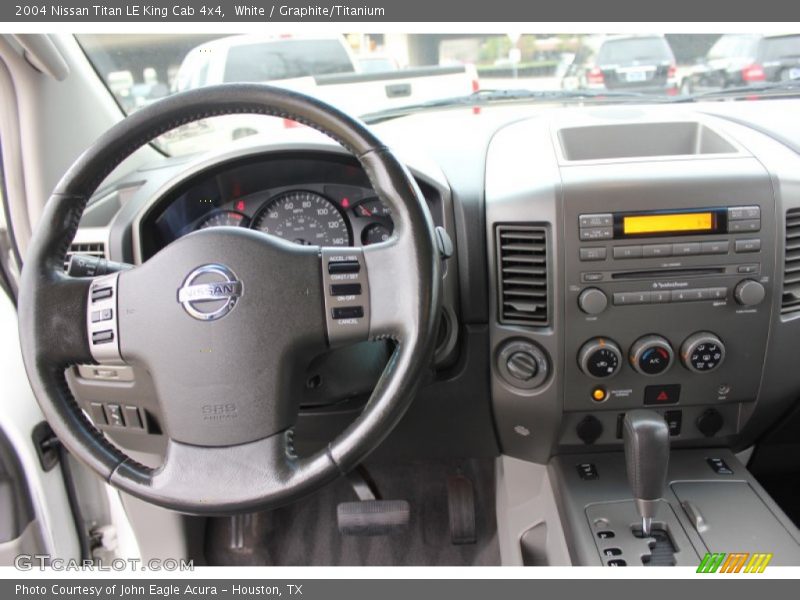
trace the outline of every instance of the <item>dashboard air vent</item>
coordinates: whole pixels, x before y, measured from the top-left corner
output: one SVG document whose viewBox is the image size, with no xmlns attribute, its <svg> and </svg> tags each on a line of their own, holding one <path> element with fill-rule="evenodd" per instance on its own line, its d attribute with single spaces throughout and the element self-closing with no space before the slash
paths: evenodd
<svg viewBox="0 0 800 600">
<path fill-rule="evenodd" d="M 82 254 L 100 257 L 101 258 L 105 258 L 105 245 L 101 241 L 96 243 L 75 243 L 71 244 L 66 256 L 64 264 L 64 270 L 66 271 L 69 265 L 70 259 L 73 254 Z"/>
<path fill-rule="evenodd" d="M 786 229 L 785 256 L 781 310 L 781 314 L 788 314 L 800 312 L 800 209 L 793 209 L 786 212 Z"/>
<path fill-rule="evenodd" d="M 499 287 L 499 318 L 501 323 L 536 326 L 546 326 L 549 320 L 547 256 L 547 233 L 544 227 L 521 225 L 501 225 L 496 227 L 497 259 L 497 268 Z"/>
</svg>

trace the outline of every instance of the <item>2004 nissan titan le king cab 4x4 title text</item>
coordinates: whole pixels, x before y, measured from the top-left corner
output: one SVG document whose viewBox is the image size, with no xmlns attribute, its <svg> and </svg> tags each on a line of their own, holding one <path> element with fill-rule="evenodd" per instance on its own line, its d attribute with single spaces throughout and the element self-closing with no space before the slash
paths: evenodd
<svg viewBox="0 0 800 600">
<path fill-rule="evenodd" d="M 0 503 L 0 564 L 27 553 L 67 560 L 175 560 L 198 565 L 709 566 L 725 553 L 746 553 L 763 566 L 800 565 L 800 368 L 800 35 L 790 32 L 725 36 L 718 34 L 508 34 L 310 33 L 239 34 L 211 33 L 0 37 L 0 90 L 13 91 L 15 102 L 0 102 L 4 176 L 0 234 L 0 325 L 20 333 L 0 343 L 0 485 L 19 501 Z"/>
</svg>

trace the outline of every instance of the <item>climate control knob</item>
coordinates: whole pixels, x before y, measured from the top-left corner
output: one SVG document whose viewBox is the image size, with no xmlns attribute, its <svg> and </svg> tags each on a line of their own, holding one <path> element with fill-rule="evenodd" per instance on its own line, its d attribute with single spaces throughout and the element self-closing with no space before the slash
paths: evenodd
<svg viewBox="0 0 800 600">
<path fill-rule="evenodd" d="M 674 352 L 669 342 L 663 337 L 656 335 L 647 335 L 637 340 L 630 349 L 629 358 L 632 367 L 639 373 L 648 376 L 654 376 L 659 375 L 665 372 L 671 367 L 674 360 Z"/>
<path fill-rule="evenodd" d="M 745 279 L 736 285 L 733 292 L 735 300 L 741 305 L 746 306 L 756 306 L 762 302 L 766 294 L 765 288 L 760 282 L 750 279 Z"/>
<path fill-rule="evenodd" d="M 692 335 L 684 341 L 680 352 L 682 361 L 686 368 L 695 373 L 704 373 L 712 371 L 718 368 L 724 360 L 725 356 L 725 348 L 723 343 L 715 334 L 708 332 L 699 332 Z"/>
<path fill-rule="evenodd" d="M 581 369 L 585 374 L 593 378 L 600 379 L 608 378 L 613 376 L 618 372 L 621 367 L 622 361 L 622 354 L 618 345 L 614 342 L 606 338 L 593 338 L 585 343 L 581 348 L 578 354 L 578 362 Z"/>
</svg>

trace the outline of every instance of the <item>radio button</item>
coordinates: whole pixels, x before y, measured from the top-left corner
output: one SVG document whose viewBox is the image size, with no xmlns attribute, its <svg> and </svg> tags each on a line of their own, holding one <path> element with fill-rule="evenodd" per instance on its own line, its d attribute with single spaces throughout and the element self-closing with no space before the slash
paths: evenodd
<svg viewBox="0 0 800 600">
<path fill-rule="evenodd" d="M 735 252 L 740 253 L 744 253 L 759 252 L 761 248 L 761 239 L 741 239 L 735 241 Z"/>
<path fill-rule="evenodd" d="M 642 255 L 644 258 L 657 257 L 668 257 L 672 255 L 672 244 L 657 244 L 655 245 L 644 245 L 642 248 Z"/>
<path fill-rule="evenodd" d="M 729 221 L 740 220 L 749 220 L 760 219 L 760 206 L 744 206 L 742 207 L 730 207 L 728 210 L 728 217 Z"/>
<path fill-rule="evenodd" d="M 727 254 L 729 250 L 729 242 L 726 240 L 722 241 L 718 241 L 702 242 L 701 247 L 701 254 Z"/>
<path fill-rule="evenodd" d="M 604 274 L 601 272 L 587 272 L 581 274 L 581 278 L 583 282 L 593 282 L 602 281 L 604 278 Z"/>
<path fill-rule="evenodd" d="M 597 228 L 580 228 L 580 241 L 591 241 L 613 239 L 613 227 L 599 227 Z"/>
<path fill-rule="evenodd" d="M 587 247 L 585 248 L 580 248 L 579 257 L 581 261 L 601 261 L 607 258 L 607 247 Z"/>
<path fill-rule="evenodd" d="M 760 230 L 761 226 L 761 222 L 759 218 L 758 220 L 749 220 L 731 221 L 728 225 L 728 231 L 732 233 L 747 232 L 755 232 Z"/>
<path fill-rule="evenodd" d="M 687 302 L 698 301 L 703 299 L 702 295 L 701 290 L 697 289 L 685 289 L 681 290 L 673 290 L 671 293 L 671 302 Z"/>
<path fill-rule="evenodd" d="M 754 274 L 758 273 L 759 269 L 759 264 L 748 264 L 746 265 L 741 265 L 737 267 L 737 272 L 741 274 Z"/>
<path fill-rule="evenodd" d="M 611 213 L 603 213 L 601 214 L 585 214 L 579 216 L 579 226 L 582 228 L 613 227 L 613 217 Z"/>
<path fill-rule="evenodd" d="M 651 303 L 651 299 L 652 293 L 648 291 L 644 292 L 619 292 L 613 294 L 613 304 L 618 306 L 631 305 L 647 304 Z"/>
<path fill-rule="evenodd" d="M 581 310 L 585 313 L 591 315 L 597 315 L 605 311 L 608 305 L 608 299 L 605 293 L 597 288 L 587 288 L 581 292 L 578 298 L 578 303 Z"/>
<path fill-rule="evenodd" d="M 643 250 L 642 251 L 642 246 L 615 246 L 613 249 L 613 255 L 614 259 L 626 259 L 641 258 Z"/>
<path fill-rule="evenodd" d="M 712 300 L 725 299 L 727 295 L 727 288 L 705 288 L 698 290 L 701 296 L 699 300 Z"/>
<path fill-rule="evenodd" d="M 671 302 L 671 291 L 667 290 L 663 290 L 659 291 L 655 291 L 651 292 L 651 303 L 667 303 Z"/>
<path fill-rule="evenodd" d="M 672 251 L 674 256 L 682 256 L 699 255 L 701 251 L 701 246 L 699 242 L 688 242 L 684 243 L 677 243 L 672 245 Z"/>
</svg>

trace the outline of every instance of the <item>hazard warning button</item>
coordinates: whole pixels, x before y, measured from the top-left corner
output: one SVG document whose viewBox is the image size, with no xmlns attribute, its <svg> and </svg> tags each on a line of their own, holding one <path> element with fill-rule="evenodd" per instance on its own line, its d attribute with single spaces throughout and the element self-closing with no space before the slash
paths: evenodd
<svg viewBox="0 0 800 600">
<path fill-rule="evenodd" d="M 645 387 L 644 402 L 645 405 L 665 405 L 678 403 L 679 399 L 681 386 L 677 384 L 669 385 L 653 385 Z"/>
</svg>

